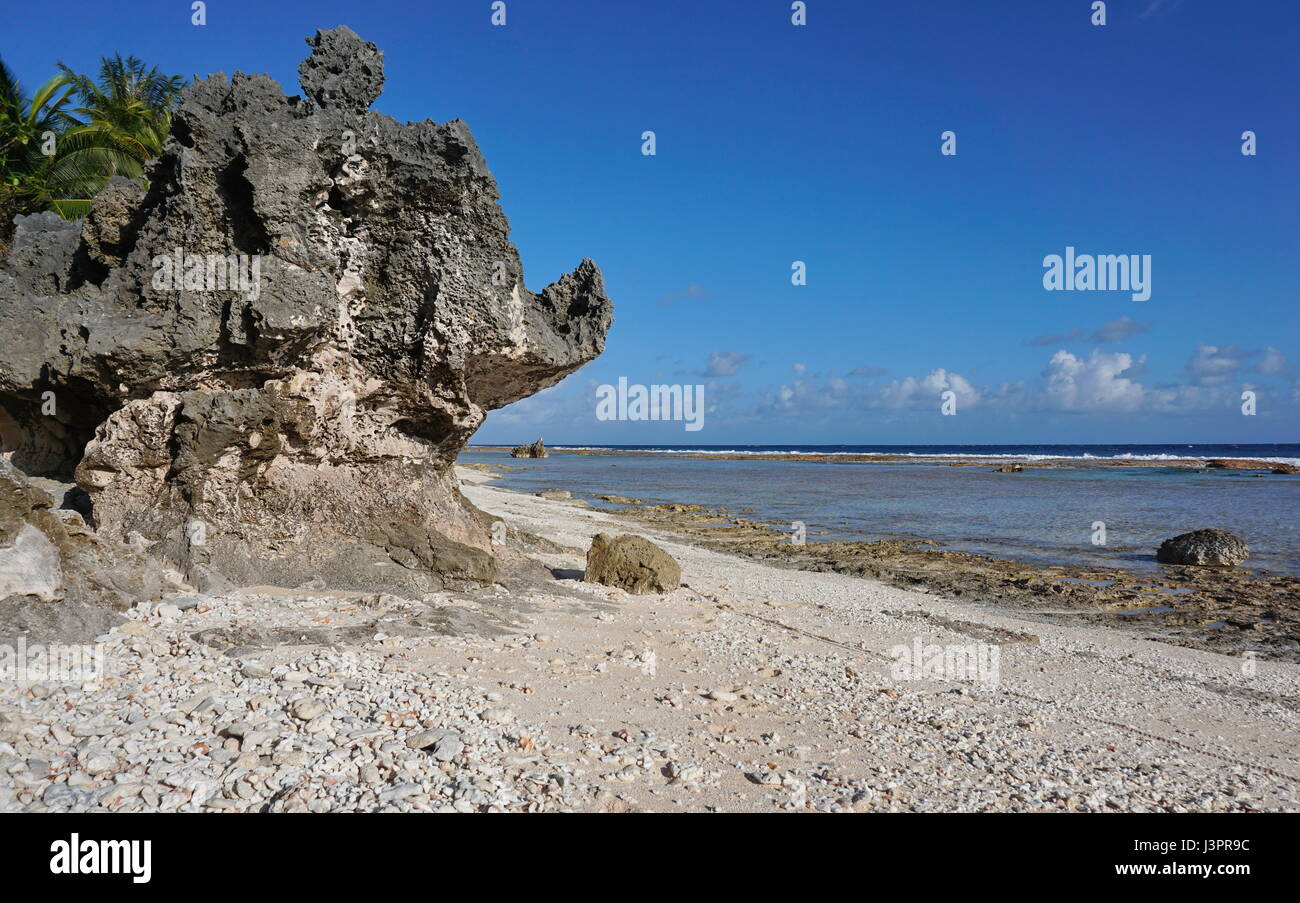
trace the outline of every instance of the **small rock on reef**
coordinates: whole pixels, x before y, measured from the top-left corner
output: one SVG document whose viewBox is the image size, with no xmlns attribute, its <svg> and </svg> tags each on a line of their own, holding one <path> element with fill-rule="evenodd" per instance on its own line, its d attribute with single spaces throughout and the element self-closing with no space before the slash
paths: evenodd
<svg viewBox="0 0 1300 903">
<path fill-rule="evenodd" d="M 1169 564 L 1227 567 L 1239 565 L 1246 560 L 1249 552 L 1247 544 L 1238 537 L 1226 531 L 1217 529 L 1202 529 L 1178 535 L 1163 542 L 1157 553 L 1157 561 Z"/>
<path fill-rule="evenodd" d="M 514 448 L 511 453 L 511 456 L 517 458 L 544 458 L 548 457 L 548 453 L 545 448 L 541 437 L 536 442 L 530 445 L 524 445 Z"/>
</svg>

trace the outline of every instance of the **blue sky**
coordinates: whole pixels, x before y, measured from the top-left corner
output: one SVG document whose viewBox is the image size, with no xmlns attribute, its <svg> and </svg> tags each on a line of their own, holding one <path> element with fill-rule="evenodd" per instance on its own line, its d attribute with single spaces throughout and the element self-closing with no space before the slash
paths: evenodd
<svg viewBox="0 0 1300 903">
<path fill-rule="evenodd" d="M 1090 0 L 895 3 L 808 0 L 807 26 L 792 26 L 788 0 L 507 0 L 507 26 L 493 27 L 489 0 L 409 3 L 208 2 L 206 27 L 192 27 L 188 2 L 132 2 L 128 13 L 103 3 L 8 4 L 2 55 L 32 89 L 52 72 L 55 59 L 92 71 L 99 56 L 121 50 L 188 77 L 219 71 L 267 72 L 297 94 L 296 68 L 313 30 L 345 23 L 384 50 L 387 85 L 375 108 L 400 120 L 466 120 L 493 170 L 534 292 L 590 256 L 602 267 L 617 317 L 604 355 L 552 389 L 491 415 L 475 442 L 672 443 L 1300 442 L 1300 115 L 1300 2 L 1110 1 L 1104 28 L 1090 25 Z M 686 433 L 681 423 L 597 421 L 595 387 L 625 377 L 632 383 L 705 384 L 705 429 Z M 1078 253 L 1151 254 L 1151 300 L 1135 303 L 1126 292 L 1047 292 L 1042 285 L 1044 255 Z M 1257 416 L 1241 415 L 1241 392 L 1257 392 Z M 940 415 L 940 392 L 955 392 L 957 416 Z M 792 261 L 807 263 L 807 285 L 791 285 Z M 657 155 L 641 154 L 641 132 L 656 131 Z M 944 130 L 956 132 L 957 155 L 939 153 Z M 1242 155 L 1242 131 L 1257 133 L 1258 154 Z"/>
</svg>

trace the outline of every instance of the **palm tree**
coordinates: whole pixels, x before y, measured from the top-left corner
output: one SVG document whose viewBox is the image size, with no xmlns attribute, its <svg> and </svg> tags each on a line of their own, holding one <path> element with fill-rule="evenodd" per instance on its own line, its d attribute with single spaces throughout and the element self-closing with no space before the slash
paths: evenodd
<svg viewBox="0 0 1300 903">
<path fill-rule="evenodd" d="M 160 155 L 185 80 L 178 76 L 166 76 L 133 56 L 102 58 L 97 80 L 58 63 L 59 73 L 28 99 L 11 70 L 0 59 L 0 254 L 7 251 L 14 215 L 52 209 L 70 221 L 87 215 L 93 198 L 113 175 L 142 179 L 146 162 Z M 45 141 L 53 133 L 53 148 Z"/>
<path fill-rule="evenodd" d="M 13 71 L 0 59 L 0 246 L 6 248 L 12 231 L 12 220 L 15 215 L 45 209 L 52 187 L 46 181 L 51 158 L 44 152 L 50 149 L 46 139 L 54 136 L 56 153 L 58 139 L 78 123 L 67 108 L 76 91 L 64 74 L 56 75 L 40 87 L 32 97 L 27 97 Z M 55 193 L 75 187 L 66 185 L 53 189 Z"/>
<path fill-rule="evenodd" d="M 149 70 L 137 57 L 116 55 L 112 58 L 102 58 L 98 80 L 75 72 L 61 62 L 59 68 L 81 104 L 73 111 L 87 120 L 68 129 L 59 141 L 59 152 L 51 163 L 50 181 L 63 186 L 81 185 L 82 190 L 50 201 L 52 207 L 67 219 L 79 218 L 88 212 L 91 200 L 107 180 L 117 175 L 141 179 L 147 162 L 161 154 L 164 141 L 170 129 L 172 112 L 185 85 L 181 76 L 165 76 L 155 67 Z"/>
</svg>

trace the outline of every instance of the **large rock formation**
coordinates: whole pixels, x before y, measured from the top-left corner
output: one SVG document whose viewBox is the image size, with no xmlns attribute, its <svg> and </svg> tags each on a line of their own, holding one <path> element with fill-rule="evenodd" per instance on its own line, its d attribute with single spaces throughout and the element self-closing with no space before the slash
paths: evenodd
<svg viewBox="0 0 1300 903">
<path fill-rule="evenodd" d="M 187 87 L 162 154 L 143 183 L 114 179 L 79 225 L 46 214 L 19 219 L 12 254 L 0 267 L 0 449 L 28 474 L 73 478 L 90 496 L 93 526 L 108 539 L 133 535 L 200 586 L 228 581 L 293 584 L 320 576 L 339 588 L 436 589 L 441 574 L 487 581 L 495 572 L 484 518 L 460 496 L 450 465 L 486 413 L 553 384 L 602 352 L 612 310 L 598 269 L 589 259 L 538 294 L 528 292 L 492 177 L 465 123 L 400 123 L 368 109 L 383 87 L 382 53 L 345 27 L 317 33 L 299 73 L 306 97 L 287 97 L 267 75 L 211 76 Z"/>
</svg>

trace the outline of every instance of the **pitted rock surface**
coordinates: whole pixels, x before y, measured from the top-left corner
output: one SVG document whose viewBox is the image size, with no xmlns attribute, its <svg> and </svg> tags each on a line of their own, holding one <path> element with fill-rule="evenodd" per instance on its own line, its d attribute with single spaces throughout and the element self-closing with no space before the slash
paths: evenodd
<svg viewBox="0 0 1300 903">
<path fill-rule="evenodd" d="M 299 74 L 306 97 L 288 97 L 267 75 L 215 75 L 187 87 L 162 154 L 143 183 L 116 179 L 103 190 L 85 221 L 69 224 L 48 213 L 19 219 L 11 256 L 0 265 L 0 449 L 26 474 L 74 479 L 91 497 L 93 526 L 114 541 L 136 534 L 199 586 L 257 582 L 291 585 L 318 577 L 333 586 L 415 592 L 438 587 L 445 577 L 492 581 L 497 571 L 485 520 L 460 494 L 450 466 L 486 413 L 550 386 L 600 354 L 613 315 L 600 272 L 590 259 L 537 294 L 528 291 L 492 176 L 464 122 L 402 124 L 368 109 L 383 86 L 383 54 L 342 26 L 316 34 Z"/>
<path fill-rule="evenodd" d="M 1228 531 L 1217 529 L 1201 529 L 1178 535 L 1163 542 L 1157 552 L 1157 561 L 1168 564 L 1219 567 L 1232 567 L 1242 564 L 1249 555 L 1249 547 L 1243 540 Z"/>
<path fill-rule="evenodd" d="M 681 567 L 668 553 L 649 540 L 639 536 L 624 534 L 612 537 L 607 534 L 601 533 L 594 536 L 586 557 L 585 582 L 602 584 L 617 587 L 634 594 L 670 592 L 678 588 L 681 582 Z"/>
<path fill-rule="evenodd" d="M 115 613 L 181 588 L 180 575 L 160 567 L 144 554 L 146 542 L 141 536 L 130 536 L 130 544 L 100 536 L 88 528 L 79 512 L 70 507 L 59 507 L 57 500 L 39 484 L 50 482 L 28 477 L 6 460 L 0 457 L 0 642 L 12 645 L 19 635 L 36 642 L 58 641 L 86 642 L 123 620 Z"/>
</svg>

